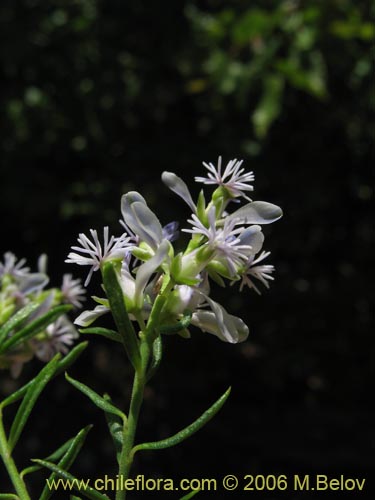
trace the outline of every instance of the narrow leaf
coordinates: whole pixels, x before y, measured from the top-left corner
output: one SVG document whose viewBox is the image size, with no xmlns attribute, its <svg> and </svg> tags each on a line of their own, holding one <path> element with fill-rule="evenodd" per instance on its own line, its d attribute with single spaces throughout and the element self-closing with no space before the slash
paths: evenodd
<svg viewBox="0 0 375 500">
<path fill-rule="evenodd" d="M 4 493 L 6 494 L 0 494 L 0 500 L 20 500 L 18 496 L 14 494 L 10 494 Z"/>
<path fill-rule="evenodd" d="M 68 450 L 74 439 L 75 438 L 71 438 L 67 441 L 51 454 L 45 458 L 43 459 L 48 461 L 55 462 L 61 458 L 66 452 Z M 43 468 L 39 465 L 33 465 L 22 470 L 21 474 L 20 474 L 22 478 L 26 475 L 37 471 Z"/>
<path fill-rule="evenodd" d="M 72 378 L 66 373 L 65 378 L 75 387 L 79 390 L 85 395 L 98 407 L 104 411 L 118 416 L 123 420 L 126 418 L 123 412 L 117 408 L 117 407 L 110 403 L 104 398 L 100 396 L 93 390 L 84 384 Z"/>
<path fill-rule="evenodd" d="M 51 379 L 55 373 L 57 368 L 59 359 L 61 358 L 61 354 L 57 354 L 40 372 L 35 378 L 28 388 L 26 393 L 14 419 L 10 432 L 9 439 L 9 447 L 11 451 L 16 444 L 34 406 L 39 396 L 47 384 Z"/>
<path fill-rule="evenodd" d="M 180 443 L 191 436 L 204 426 L 208 421 L 212 419 L 221 408 L 229 396 L 231 389 L 230 386 L 225 393 L 207 410 L 196 420 L 191 424 L 174 435 L 168 438 L 154 442 L 143 443 L 135 446 L 132 451 L 133 455 L 138 451 L 143 450 L 156 450 L 168 448 L 176 445 Z"/>
<path fill-rule="evenodd" d="M 0 352 L 6 352 L 6 351 L 22 342 L 24 342 L 30 339 L 42 331 L 50 324 L 63 314 L 67 312 L 71 309 L 71 305 L 61 305 L 55 307 L 47 313 L 33 321 L 4 342 L 0 349 Z"/>
<path fill-rule="evenodd" d="M 0 329 L 0 346 L 6 338 L 9 333 L 25 321 L 40 305 L 39 303 L 30 303 L 25 306 L 14 314 Z"/>
<path fill-rule="evenodd" d="M 82 495 L 92 500 L 109 500 L 108 496 L 88 487 L 88 489 L 83 489 L 83 480 L 80 480 L 71 474 L 60 468 L 54 464 L 45 460 L 33 459 L 32 461 L 39 464 L 44 467 L 52 471 L 60 478 L 71 481 L 72 486 Z"/>
<path fill-rule="evenodd" d="M 96 328 L 89 328 L 81 329 L 78 331 L 82 334 L 90 334 L 99 335 L 107 338 L 113 341 L 117 342 L 122 343 L 122 339 L 118 332 L 117 332 L 113 330 L 99 327 L 94 327 Z"/>
<path fill-rule="evenodd" d="M 140 357 L 139 346 L 137 336 L 133 326 L 129 318 L 125 305 L 122 289 L 119 283 L 116 271 L 114 265 L 110 260 L 103 265 L 102 272 L 104 286 L 109 302 L 111 311 L 119 333 L 129 358 L 133 366 L 137 370 L 140 366 Z"/>
<path fill-rule="evenodd" d="M 65 371 L 76 361 L 88 344 L 88 342 L 82 342 L 74 347 L 66 356 L 59 361 L 57 369 L 53 376 L 54 377 Z M 0 407 L 3 408 L 23 398 L 29 388 L 35 380 L 34 378 L 15 392 L 9 396 L 0 403 Z"/>
<path fill-rule="evenodd" d="M 152 348 L 152 360 L 147 372 L 146 379 L 148 381 L 154 376 L 160 365 L 162 358 L 163 350 L 162 345 L 162 341 L 160 336 L 158 336 L 153 343 Z"/>
<path fill-rule="evenodd" d="M 106 421 L 114 444 L 116 452 L 116 457 L 119 464 L 119 462 L 121 453 L 123 445 L 123 421 L 118 416 L 111 413 L 105 412 Z M 105 393 L 104 398 L 105 400 L 110 403 L 111 399 L 109 395 Z"/>
<path fill-rule="evenodd" d="M 93 427 L 90 425 L 81 430 L 77 435 L 72 441 L 69 447 L 57 465 L 58 468 L 63 470 L 68 471 L 72 465 L 83 445 L 87 435 L 90 430 Z M 51 485 L 57 476 L 56 473 L 52 473 L 49 478 L 43 490 L 39 500 L 49 500 L 54 492 L 50 487 L 49 489 L 48 481 Z"/>
</svg>

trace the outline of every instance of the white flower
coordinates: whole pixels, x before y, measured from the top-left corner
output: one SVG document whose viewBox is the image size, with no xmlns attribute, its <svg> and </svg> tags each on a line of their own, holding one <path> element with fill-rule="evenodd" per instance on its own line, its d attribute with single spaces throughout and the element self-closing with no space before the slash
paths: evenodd
<svg viewBox="0 0 375 500">
<path fill-rule="evenodd" d="M 183 229 L 183 231 L 191 233 L 205 236 L 207 239 L 206 245 L 210 248 L 215 251 L 214 257 L 223 258 L 228 266 L 229 270 L 232 275 L 236 274 L 238 266 L 245 263 L 252 248 L 251 246 L 241 243 L 239 236 L 244 230 L 243 226 L 235 228 L 236 224 L 236 220 L 232 219 L 224 219 L 224 225 L 221 227 L 216 227 L 215 207 L 211 207 L 208 213 L 208 221 L 209 225 L 207 228 L 196 215 L 192 213 L 192 219 L 187 220 L 192 225 L 192 229 Z"/>
<path fill-rule="evenodd" d="M 72 274 L 64 274 L 61 289 L 63 300 L 71 304 L 75 307 L 78 308 L 82 307 L 82 303 L 85 299 L 85 291 L 81 284 L 81 279 L 73 279 Z"/>
<path fill-rule="evenodd" d="M 77 251 L 75 252 L 70 252 L 65 262 L 70 263 L 74 263 L 80 265 L 89 265 L 91 268 L 83 286 L 87 286 L 91 278 L 93 272 L 99 270 L 101 264 L 104 260 L 112 258 L 123 258 L 126 250 L 128 250 L 131 246 L 129 237 L 124 234 L 119 237 L 111 236 L 109 239 L 109 230 L 107 226 L 103 230 L 104 243 L 103 248 L 99 240 L 96 230 L 90 229 L 90 231 L 93 242 L 84 234 L 80 232 L 78 239 L 78 243 L 82 246 L 73 246 L 71 249 Z M 76 252 L 80 252 L 83 256 Z"/>
<path fill-rule="evenodd" d="M 59 352 L 66 354 L 76 338 L 78 338 L 78 334 L 72 323 L 68 319 L 66 316 L 61 316 L 53 323 L 46 327 L 46 331 L 47 337 L 42 340 L 35 340 L 35 344 L 34 348 L 36 356 L 42 361 L 47 362 L 52 359 L 55 354 Z"/>
<path fill-rule="evenodd" d="M 242 276 L 242 280 L 240 286 L 240 292 L 246 284 L 249 288 L 253 288 L 259 295 L 261 293 L 255 284 L 252 278 L 255 278 L 262 282 L 266 288 L 269 288 L 269 283 L 267 282 L 275 279 L 271 275 L 275 269 L 273 265 L 255 265 L 262 261 L 269 256 L 271 252 L 262 251 L 260 255 L 255 259 L 254 255 L 249 260 L 245 270 Z"/>
<path fill-rule="evenodd" d="M 223 173 L 222 172 L 222 157 L 219 156 L 217 168 L 211 163 L 202 162 L 208 171 L 208 177 L 195 177 L 195 182 L 201 182 L 207 185 L 216 185 L 225 187 L 233 198 L 242 197 L 249 200 L 249 198 L 245 195 L 245 191 L 253 191 L 254 187 L 248 183 L 254 181 L 254 176 L 253 172 L 245 172 L 245 169 L 241 167 L 243 160 L 233 159 L 227 164 Z"/>
</svg>

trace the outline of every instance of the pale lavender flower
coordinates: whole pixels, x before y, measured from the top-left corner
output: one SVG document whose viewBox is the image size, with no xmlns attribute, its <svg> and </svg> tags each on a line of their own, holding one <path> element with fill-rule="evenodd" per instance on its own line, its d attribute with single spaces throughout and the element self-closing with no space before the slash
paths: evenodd
<svg viewBox="0 0 375 500">
<path fill-rule="evenodd" d="M 26 276 L 30 272 L 30 268 L 24 266 L 26 262 L 24 258 L 17 261 L 17 257 L 11 252 L 6 252 L 4 255 L 4 262 L 0 262 L 0 278 L 7 274 L 12 276 L 16 278 L 22 278 Z"/>
<path fill-rule="evenodd" d="M 37 357 L 42 361 L 47 362 L 52 359 L 55 354 L 59 353 L 66 354 L 76 338 L 78 338 L 78 333 L 73 325 L 66 316 L 61 316 L 53 323 L 46 327 L 46 338 L 41 340 L 35 339 L 34 350 Z"/>
<path fill-rule="evenodd" d="M 90 231 L 93 242 L 84 234 L 80 232 L 78 239 L 78 243 L 82 246 L 72 246 L 72 250 L 77 251 L 73 252 L 70 252 L 65 262 L 70 263 L 74 263 L 80 265 L 89 265 L 91 268 L 84 284 L 86 287 L 90 281 L 93 272 L 99 270 L 101 264 L 104 260 L 114 258 L 124 258 L 125 252 L 131 248 L 130 238 L 125 234 L 119 237 L 111 236 L 109 239 L 109 230 L 107 225 L 103 231 L 104 243 L 103 248 L 100 242 L 96 230 L 90 229 Z M 82 255 L 78 254 L 79 251 Z"/>
<path fill-rule="evenodd" d="M 183 231 L 204 236 L 208 239 L 206 243 L 215 253 L 215 257 L 223 258 L 228 266 L 229 270 L 232 275 L 236 274 L 238 266 L 245 263 L 252 248 L 251 246 L 241 243 L 239 236 L 245 229 L 242 227 L 236 227 L 236 221 L 232 219 L 226 218 L 222 227 L 216 227 L 215 207 L 211 207 L 208 213 L 208 226 L 207 228 L 196 215 L 192 213 L 192 219 L 187 220 L 192 225 L 192 229 L 183 229 Z"/>
<path fill-rule="evenodd" d="M 77 308 L 82 308 L 82 303 L 85 299 L 85 289 L 81 285 L 81 279 L 73 279 L 72 274 L 64 274 L 61 289 L 62 294 L 64 302 L 70 303 Z"/>
<path fill-rule="evenodd" d="M 208 171 L 208 177 L 195 177 L 195 182 L 201 182 L 207 185 L 216 185 L 225 187 L 233 198 L 242 197 L 248 200 L 251 200 L 245 195 L 245 191 L 253 191 L 254 187 L 248 183 L 254 181 L 254 176 L 253 172 L 245 172 L 245 168 L 241 168 L 243 160 L 234 159 L 228 162 L 222 174 L 222 157 L 219 156 L 217 168 L 211 163 L 202 162 Z"/>
<path fill-rule="evenodd" d="M 260 255 L 256 259 L 253 255 L 248 261 L 246 269 L 242 276 L 242 280 L 240 286 L 240 292 L 246 284 L 249 288 L 253 288 L 258 294 L 262 294 L 261 293 L 255 284 L 253 278 L 255 278 L 261 282 L 267 288 L 269 288 L 269 283 L 267 282 L 275 279 L 271 274 L 275 269 L 273 265 L 264 265 L 266 264 L 257 265 L 270 255 L 271 252 L 262 251 Z"/>
</svg>

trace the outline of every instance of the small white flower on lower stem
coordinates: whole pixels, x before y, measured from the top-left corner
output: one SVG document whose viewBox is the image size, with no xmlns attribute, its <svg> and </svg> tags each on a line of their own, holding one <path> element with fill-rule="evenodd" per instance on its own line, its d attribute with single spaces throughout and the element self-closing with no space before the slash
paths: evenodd
<svg viewBox="0 0 375 500">
<path fill-rule="evenodd" d="M 234 159 L 228 162 L 223 173 L 222 172 L 222 157 L 219 156 L 217 168 L 211 163 L 202 162 L 208 171 L 208 177 L 195 177 L 195 182 L 201 182 L 207 185 L 216 185 L 225 187 L 229 192 L 231 196 L 235 198 L 240 197 L 250 200 L 246 195 L 244 191 L 253 191 L 254 187 L 248 183 L 255 181 L 253 172 L 245 172 L 245 170 L 242 166 L 243 160 Z"/>
<path fill-rule="evenodd" d="M 103 229 L 103 237 L 104 241 L 103 248 L 100 242 L 96 230 L 90 229 L 92 241 L 84 234 L 80 232 L 78 239 L 78 243 L 82 246 L 73 246 L 72 248 L 75 252 L 70 252 L 65 262 L 68 263 L 74 263 L 80 265 L 89 265 L 91 268 L 83 286 L 87 286 L 91 278 L 93 272 L 99 270 L 101 264 L 105 259 L 114 258 L 123 258 L 125 251 L 131 247 L 130 238 L 125 234 L 119 237 L 111 236 L 109 239 L 109 230 L 107 226 Z M 76 252 L 80 252 L 82 255 Z"/>
<path fill-rule="evenodd" d="M 62 294 L 64 302 L 68 302 L 77 308 L 82 308 L 82 303 L 85 299 L 85 289 L 81 285 L 81 279 L 73 279 L 72 274 L 64 274 L 61 289 Z"/>
<path fill-rule="evenodd" d="M 42 340 L 36 340 L 34 349 L 37 357 L 44 362 L 48 362 L 57 353 L 67 354 L 69 348 L 73 343 L 76 338 L 78 338 L 78 334 L 74 326 L 65 316 L 61 316 L 53 323 L 46 327 L 46 338 Z"/>
<path fill-rule="evenodd" d="M 273 281 L 275 277 L 271 276 L 275 269 L 273 265 L 267 265 L 263 264 L 259 265 L 255 265 L 262 261 L 269 256 L 271 252 L 262 251 L 260 255 L 255 259 L 255 256 L 252 256 L 249 260 L 245 271 L 242 276 L 242 280 L 240 286 L 240 292 L 246 284 L 249 288 L 253 288 L 258 294 L 262 294 L 261 293 L 255 284 L 253 278 L 255 278 L 261 282 L 262 282 L 265 287 L 269 289 L 269 285 L 268 281 Z"/>
</svg>

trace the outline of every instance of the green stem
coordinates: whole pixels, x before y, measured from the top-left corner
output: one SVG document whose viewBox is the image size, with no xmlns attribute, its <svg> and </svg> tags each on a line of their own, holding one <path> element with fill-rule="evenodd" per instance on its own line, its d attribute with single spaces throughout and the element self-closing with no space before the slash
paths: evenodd
<svg viewBox="0 0 375 500">
<path fill-rule="evenodd" d="M 31 500 L 27 490 L 24 482 L 19 473 L 11 454 L 7 440 L 4 428 L 2 417 L 2 412 L 0 407 L 0 454 L 4 463 L 6 469 L 14 487 L 20 500 Z"/>
<path fill-rule="evenodd" d="M 128 418 L 124 423 L 123 432 L 123 446 L 120 457 L 119 470 L 119 476 L 122 477 L 124 482 L 128 479 L 133 460 L 133 456 L 132 452 L 139 415 L 143 399 L 144 390 L 146 383 L 146 374 L 151 351 L 149 342 L 150 341 L 143 336 L 141 340 L 140 352 L 141 356 L 141 364 L 140 369 L 135 372 L 133 387 Z M 119 490 L 116 494 L 116 500 L 126 500 L 126 490 Z"/>
</svg>

